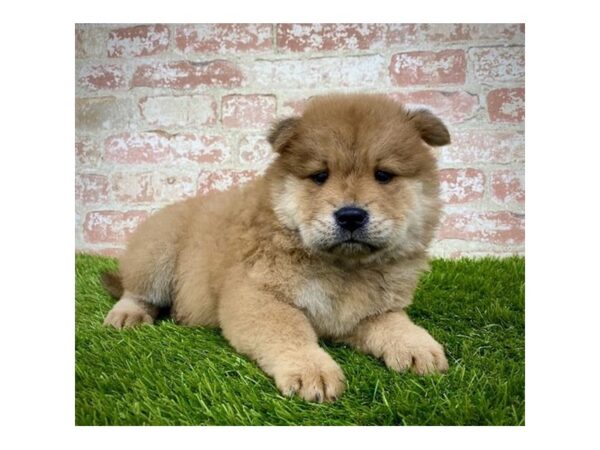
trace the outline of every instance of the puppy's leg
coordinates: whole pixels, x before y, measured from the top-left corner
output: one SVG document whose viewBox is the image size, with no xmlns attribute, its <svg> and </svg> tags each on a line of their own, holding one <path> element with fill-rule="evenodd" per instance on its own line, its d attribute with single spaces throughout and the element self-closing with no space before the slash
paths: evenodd
<svg viewBox="0 0 600 450">
<path fill-rule="evenodd" d="M 254 359 L 266 373 L 273 377 L 279 390 L 285 395 L 297 394 L 305 400 L 321 402 L 334 400 L 342 393 L 345 387 L 344 376 L 339 366 L 323 349 L 318 346 L 316 334 L 305 315 L 297 308 L 276 299 L 272 294 L 256 289 L 250 289 L 239 282 L 236 289 L 229 288 L 227 293 L 221 297 L 219 308 L 219 320 L 224 335 L 236 350 Z"/>
<path fill-rule="evenodd" d="M 136 326 L 142 324 L 152 324 L 159 313 L 159 308 L 143 301 L 139 296 L 136 296 L 127 291 L 125 291 L 120 300 L 115 304 L 106 317 L 103 325 L 112 326 L 119 329 Z"/>
<path fill-rule="evenodd" d="M 438 372 L 445 372 L 448 368 L 448 363 L 442 346 L 424 329 L 414 324 L 404 311 L 386 313 L 363 320 L 351 334 L 341 340 L 354 346 L 362 351 L 383 359 L 389 368 L 402 372 L 409 369 L 415 373 L 422 375 Z"/>
</svg>

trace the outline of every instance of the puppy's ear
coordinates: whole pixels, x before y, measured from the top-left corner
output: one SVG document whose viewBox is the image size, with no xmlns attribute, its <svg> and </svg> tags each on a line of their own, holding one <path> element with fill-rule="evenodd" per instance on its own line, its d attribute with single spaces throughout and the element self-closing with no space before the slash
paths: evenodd
<svg viewBox="0 0 600 450">
<path fill-rule="evenodd" d="M 448 129 L 440 119 L 427 109 L 416 109 L 408 112 L 409 121 L 414 125 L 420 134 L 422 139 L 428 144 L 432 146 L 442 146 L 450 143 L 450 135 Z"/>
<path fill-rule="evenodd" d="M 275 123 L 272 127 L 267 137 L 268 141 L 276 152 L 281 153 L 285 150 L 291 140 L 292 140 L 296 133 L 296 128 L 299 121 L 299 117 L 290 117 Z"/>
</svg>

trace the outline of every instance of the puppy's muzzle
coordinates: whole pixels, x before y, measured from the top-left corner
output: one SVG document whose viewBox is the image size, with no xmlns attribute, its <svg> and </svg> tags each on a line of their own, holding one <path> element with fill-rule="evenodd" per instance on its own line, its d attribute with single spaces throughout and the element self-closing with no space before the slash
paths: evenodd
<svg viewBox="0 0 600 450">
<path fill-rule="evenodd" d="M 336 211 L 334 214 L 337 225 L 343 229 L 352 232 L 368 224 L 369 216 L 368 212 L 361 208 L 353 207 L 343 207 Z"/>
</svg>

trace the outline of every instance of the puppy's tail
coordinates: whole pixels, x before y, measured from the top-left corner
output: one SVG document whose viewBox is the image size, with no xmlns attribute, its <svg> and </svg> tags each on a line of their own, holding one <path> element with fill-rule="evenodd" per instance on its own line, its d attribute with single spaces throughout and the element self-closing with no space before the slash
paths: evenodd
<svg viewBox="0 0 600 450">
<path fill-rule="evenodd" d="M 108 291 L 110 295 L 116 299 L 120 299 L 124 291 L 122 284 L 122 280 L 120 274 L 117 272 L 107 272 L 109 271 L 101 273 L 101 282 L 104 288 Z"/>
</svg>

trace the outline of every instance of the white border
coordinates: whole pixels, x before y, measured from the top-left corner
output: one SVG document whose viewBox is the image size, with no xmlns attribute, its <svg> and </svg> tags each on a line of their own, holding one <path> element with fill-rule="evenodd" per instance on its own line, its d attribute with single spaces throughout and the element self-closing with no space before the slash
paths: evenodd
<svg viewBox="0 0 600 450">
<path fill-rule="evenodd" d="M 3 145 L 1 155 L 2 235 L 4 245 L 2 350 L 2 439 L 24 448 L 59 445 L 66 448 L 76 445 L 89 449 L 113 447 L 175 448 L 180 445 L 253 447 L 343 446 L 362 447 L 377 445 L 458 448 L 554 447 L 589 448 L 597 439 L 592 434 L 597 421 L 598 390 L 597 385 L 598 262 L 598 211 L 597 88 L 596 13 L 575 0 L 554 9 L 552 2 L 506 1 L 494 4 L 462 1 L 397 2 L 381 1 L 331 3 L 307 0 L 297 3 L 244 1 L 232 6 L 230 2 L 200 3 L 173 1 L 73 3 L 72 8 L 52 2 L 12 5 L 2 28 Z M 526 427 L 298 428 L 126 428 L 74 427 L 73 224 L 73 126 L 74 22 L 180 22 L 193 20 L 207 22 L 355 21 L 366 22 L 526 22 L 527 82 L 527 366 Z"/>
</svg>

